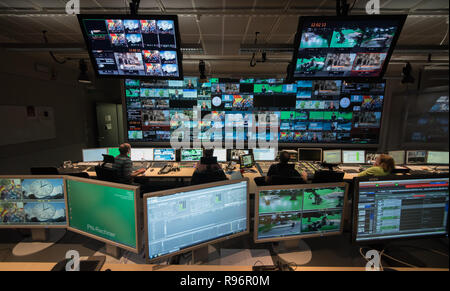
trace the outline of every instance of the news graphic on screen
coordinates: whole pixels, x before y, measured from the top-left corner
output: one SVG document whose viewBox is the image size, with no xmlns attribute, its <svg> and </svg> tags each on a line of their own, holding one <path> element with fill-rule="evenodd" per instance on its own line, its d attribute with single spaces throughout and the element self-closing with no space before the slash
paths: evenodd
<svg viewBox="0 0 450 291">
<path fill-rule="evenodd" d="M 33 178 L 29 176 L 27 177 L 16 177 L 12 178 L 6 177 L 0 177 L 0 227 L 58 227 L 66 227 L 66 210 L 64 186 L 64 179 L 60 177 Z"/>
<path fill-rule="evenodd" d="M 175 161 L 176 159 L 175 154 L 175 150 L 173 149 L 154 149 L 154 161 Z"/>
<path fill-rule="evenodd" d="M 356 202 L 354 210 L 354 226 L 353 237 L 356 242 L 365 242 L 411 237 L 418 237 L 434 235 L 443 235 L 447 233 L 449 194 L 448 184 L 449 180 L 448 176 L 444 178 L 424 178 L 392 179 L 382 178 L 372 181 L 361 180 L 357 181 Z"/>
<path fill-rule="evenodd" d="M 378 144 L 380 132 L 385 90 L 385 82 L 371 83 L 350 82 L 339 80 L 319 80 L 299 81 L 293 84 L 284 84 L 284 79 L 249 79 L 243 84 L 240 79 L 218 78 L 211 78 L 211 83 L 206 88 L 196 77 L 187 77 L 182 81 L 172 81 L 160 80 L 156 82 L 126 80 L 123 104 L 126 104 L 128 142 L 143 142 L 153 146 L 156 142 L 164 146 L 170 142 L 172 133 L 180 141 L 208 140 L 221 141 L 230 140 L 248 142 L 253 140 L 276 141 L 280 143 L 350 144 Z M 275 125 L 270 124 L 271 116 L 279 122 Z M 203 121 L 207 116 L 212 117 L 207 121 Z M 209 131 L 215 129 L 214 134 Z"/>
<path fill-rule="evenodd" d="M 103 161 L 103 154 L 108 154 L 106 148 L 100 148 L 96 149 L 83 149 L 82 152 L 83 158 L 83 162 L 96 162 Z"/>
<path fill-rule="evenodd" d="M 201 149 L 182 149 L 181 152 L 181 160 L 182 162 L 191 161 L 200 161 L 200 160 L 203 155 L 203 150 Z"/>
<path fill-rule="evenodd" d="M 138 244 L 137 235 L 137 206 L 136 201 L 139 190 L 139 187 L 71 177 L 66 180 L 69 230 L 83 234 L 108 243 L 118 244 L 121 247 L 137 253 Z"/>
<path fill-rule="evenodd" d="M 321 16 L 300 17 L 295 45 L 295 52 L 293 56 L 293 64 L 291 73 L 295 79 L 302 79 L 309 78 L 313 79 L 322 78 L 334 79 L 353 78 L 381 78 L 386 70 L 389 61 L 406 18 L 404 15 L 383 16 L 377 15 L 352 16 L 345 17 Z"/>
<path fill-rule="evenodd" d="M 255 242 L 263 242 L 284 239 L 282 238 L 297 237 L 318 236 L 342 233 L 344 204 L 347 190 L 345 184 L 341 183 L 333 185 L 282 186 L 264 187 L 258 189 L 258 207 L 255 222 L 255 229 L 257 232 L 255 235 Z"/>
<path fill-rule="evenodd" d="M 133 16 L 127 15 L 77 15 L 93 66 L 98 77 L 102 77 L 168 79 L 181 79 L 183 75 L 178 24 L 178 17 L 169 15 L 137 15 Z"/>
<path fill-rule="evenodd" d="M 189 248 L 195 248 L 202 244 L 248 233 L 248 204 L 247 181 L 236 181 L 234 182 L 223 182 L 201 186 L 197 186 L 172 190 L 157 196 L 151 194 L 145 195 L 144 199 L 146 208 L 146 235 L 148 243 L 146 247 L 149 261 L 164 257 L 171 256 L 184 251 Z"/>
<path fill-rule="evenodd" d="M 449 152 L 437 151 L 428 151 L 427 154 L 427 164 L 437 164 L 448 165 L 449 163 Z"/>
</svg>

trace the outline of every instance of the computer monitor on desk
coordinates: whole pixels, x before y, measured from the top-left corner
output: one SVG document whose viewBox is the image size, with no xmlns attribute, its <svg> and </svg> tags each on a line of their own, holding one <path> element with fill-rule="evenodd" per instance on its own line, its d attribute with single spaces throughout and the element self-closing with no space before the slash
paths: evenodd
<svg viewBox="0 0 450 291">
<path fill-rule="evenodd" d="M 243 168 L 251 168 L 255 165 L 255 161 L 253 155 L 251 154 L 247 154 L 249 155 L 241 155 L 240 158 L 240 167 Z"/>
<path fill-rule="evenodd" d="M 255 161 L 275 161 L 276 157 L 276 153 L 275 148 L 257 148 L 253 149 L 253 154 Z"/>
<path fill-rule="evenodd" d="M 112 156 L 114 157 L 118 157 L 116 156 L 120 155 L 120 152 L 118 147 L 113 147 L 115 148 L 107 148 L 107 154 Z"/>
<path fill-rule="evenodd" d="M 449 152 L 441 151 L 428 151 L 427 156 L 427 164 L 436 165 L 449 165 Z"/>
<path fill-rule="evenodd" d="M 246 155 L 250 153 L 250 150 L 237 149 L 234 149 L 230 150 L 230 160 L 233 161 L 239 161 L 241 155 Z"/>
<path fill-rule="evenodd" d="M 105 148 L 95 148 L 93 149 L 83 149 L 82 152 L 83 158 L 83 162 L 99 162 L 103 161 L 103 154 L 107 155 L 107 149 Z"/>
<path fill-rule="evenodd" d="M 360 244 L 378 243 L 403 238 L 413 238 L 447 234 L 449 193 L 448 183 L 449 179 L 448 175 L 431 176 L 403 176 L 360 178 L 355 179 L 355 189 L 353 215 L 353 242 Z"/>
<path fill-rule="evenodd" d="M 181 162 L 185 162 L 200 161 L 200 160 L 203 155 L 203 150 L 201 149 L 181 149 Z"/>
<path fill-rule="evenodd" d="M 243 235 L 249 234 L 249 207 L 248 180 L 233 180 L 200 185 L 147 194 L 144 195 L 145 235 L 145 242 L 146 258 L 149 263 L 154 261 L 201 248 L 211 244 Z"/>
<path fill-rule="evenodd" d="M 227 160 L 227 150 L 225 149 L 214 149 L 213 156 L 217 158 L 217 162 L 226 162 Z"/>
<path fill-rule="evenodd" d="M 340 150 L 324 150 L 323 153 L 323 163 L 330 164 L 338 164 L 342 163 L 342 151 Z"/>
<path fill-rule="evenodd" d="M 426 164 L 427 151 L 423 150 L 417 150 L 415 151 L 407 151 L 406 156 L 406 162 L 408 165 L 421 164 Z"/>
<path fill-rule="evenodd" d="M 304 161 L 321 162 L 322 160 L 322 149 L 318 148 L 299 148 L 298 151 L 298 160 L 300 161 Z"/>
<path fill-rule="evenodd" d="M 154 152 L 153 148 L 131 148 L 131 153 L 130 157 L 133 162 L 144 161 L 152 161 L 154 156 Z"/>
<path fill-rule="evenodd" d="M 365 162 L 365 151 L 363 150 L 343 150 L 342 156 L 342 160 L 343 164 L 364 164 Z"/>
<path fill-rule="evenodd" d="M 175 161 L 176 159 L 175 153 L 175 149 L 154 149 L 154 161 Z"/>
<path fill-rule="evenodd" d="M 404 165 L 405 163 L 405 151 L 389 151 L 388 154 L 393 158 L 396 165 Z"/>
</svg>

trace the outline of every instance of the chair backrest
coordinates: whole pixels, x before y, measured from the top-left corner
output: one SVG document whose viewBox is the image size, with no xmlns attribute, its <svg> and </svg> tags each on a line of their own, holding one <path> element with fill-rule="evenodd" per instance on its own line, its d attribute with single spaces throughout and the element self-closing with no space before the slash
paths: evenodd
<svg viewBox="0 0 450 291">
<path fill-rule="evenodd" d="M 344 172 L 329 171 L 323 170 L 321 171 L 316 171 L 314 177 L 312 181 L 312 183 L 327 183 L 342 182 L 345 174 Z"/>
<path fill-rule="evenodd" d="M 269 179 L 268 183 L 265 184 L 268 185 L 288 185 L 299 184 L 303 184 L 306 182 L 300 177 L 290 177 L 274 175 L 272 176 L 270 176 Z"/>
<path fill-rule="evenodd" d="M 99 180 L 111 182 L 117 182 L 117 175 L 115 170 L 111 168 L 103 167 L 99 166 L 95 166 L 95 171 L 97 175 L 97 179 Z"/>
<path fill-rule="evenodd" d="M 223 171 L 224 170 L 212 170 L 210 171 L 195 171 L 192 177 L 191 181 L 191 185 L 195 185 L 208 183 L 217 182 L 221 181 L 228 180 L 226 176 Z"/>
<path fill-rule="evenodd" d="M 74 172 L 76 173 L 71 173 L 67 175 L 72 176 L 84 178 L 90 178 L 89 174 L 86 172 Z"/>
<path fill-rule="evenodd" d="M 31 175 L 59 175 L 59 173 L 56 167 L 34 167 L 30 168 Z"/>
</svg>

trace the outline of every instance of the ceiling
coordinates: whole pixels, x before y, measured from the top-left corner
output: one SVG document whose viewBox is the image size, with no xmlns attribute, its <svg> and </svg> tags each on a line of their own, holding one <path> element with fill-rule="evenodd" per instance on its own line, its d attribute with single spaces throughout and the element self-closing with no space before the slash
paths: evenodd
<svg viewBox="0 0 450 291">
<path fill-rule="evenodd" d="M 197 51 L 185 52 L 183 67 L 186 74 L 198 74 L 198 60 L 202 59 L 206 61 L 208 74 L 228 76 L 250 75 L 257 76 L 283 76 L 286 72 L 286 67 L 292 56 L 291 52 L 267 52 L 267 63 L 258 63 L 255 68 L 250 67 L 251 53 L 239 50 L 243 46 L 253 44 L 255 40 L 255 32 L 259 32 L 258 43 L 266 48 L 293 44 L 299 15 L 335 15 L 336 0 L 173 0 L 141 0 L 139 14 L 178 14 L 183 47 L 202 48 L 202 52 Z M 22 53 L 48 59 L 48 52 L 42 49 L 43 40 L 42 31 L 46 29 L 49 44 L 63 44 L 65 50 L 53 50 L 58 58 L 86 58 L 87 54 L 84 49 L 82 34 L 76 17 L 65 13 L 66 0 L 0 0 L 0 47 L 7 47 L 11 50 L 21 49 Z M 406 60 L 421 64 L 428 61 L 428 53 L 432 52 L 431 64 L 440 65 L 448 63 L 448 23 L 449 5 L 448 0 L 381 0 L 381 14 L 409 14 L 398 43 L 399 48 L 394 55 L 388 73 L 397 74 Z M 129 13 L 128 0 L 81 0 L 81 13 Z M 368 0 L 356 0 L 351 14 L 365 14 L 365 6 Z M 73 66 L 77 66 L 77 62 L 70 62 Z M 352 5 L 354 0 L 347 0 Z"/>
</svg>

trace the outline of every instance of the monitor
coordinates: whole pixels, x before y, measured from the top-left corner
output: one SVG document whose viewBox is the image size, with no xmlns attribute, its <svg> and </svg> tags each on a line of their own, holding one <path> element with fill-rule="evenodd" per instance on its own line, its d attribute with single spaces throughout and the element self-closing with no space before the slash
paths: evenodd
<svg viewBox="0 0 450 291">
<path fill-rule="evenodd" d="M 427 151 L 423 150 L 419 150 L 415 151 L 407 151 L 406 154 L 406 163 L 409 164 L 426 164 Z"/>
<path fill-rule="evenodd" d="M 380 154 L 373 152 L 366 152 L 365 161 L 366 164 L 370 164 L 373 165 L 376 161 L 378 157 Z"/>
<path fill-rule="evenodd" d="M 154 149 L 154 161 L 175 161 L 176 159 L 175 153 L 175 149 Z"/>
<path fill-rule="evenodd" d="M 107 154 L 107 149 L 105 148 L 98 148 L 96 149 L 83 149 L 82 152 L 83 158 L 83 162 L 98 162 L 103 161 L 103 154 Z"/>
<path fill-rule="evenodd" d="M 254 154 L 249 154 L 245 155 L 241 155 L 240 158 L 240 167 L 243 168 L 250 168 L 254 166 L 255 162 L 253 155 Z"/>
<path fill-rule="evenodd" d="M 340 150 L 324 150 L 323 153 L 323 161 L 324 163 L 333 164 L 338 164 L 342 163 L 342 151 Z"/>
<path fill-rule="evenodd" d="M 164 15 L 99 15 L 78 15 L 78 19 L 96 76 L 101 77 L 118 78 L 161 79 L 165 80 L 172 79 L 181 80 L 183 76 L 178 20 L 178 16 Z"/>
<path fill-rule="evenodd" d="M 218 162 L 226 162 L 227 160 L 227 150 L 225 149 L 214 149 L 213 156 L 216 157 Z"/>
<path fill-rule="evenodd" d="M 364 164 L 365 162 L 365 151 L 363 150 L 343 150 L 342 153 L 342 159 L 344 164 Z"/>
<path fill-rule="evenodd" d="M 310 161 L 321 162 L 322 160 L 322 149 L 318 148 L 299 148 L 298 151 L 298 160 L 301 161 Z"/>
<path fill-rule="evenodd" d="M 300 17 L 295 42 L 291 69 L 289 75 L 297 79 L 318 79 L 322 78 L 329 79 L 366 78 L 377 79 L 383 77 L 407 15 L 362 15 L 358 16 L 352 15 L 350 16 L 316 16 Z"/>
<path fill-rule="evenodd" d="M 181 160 L 182 162 L 191 161 L 200 161 L 200 160 L 203 155 L 203 150 L 201 149 L 181 149 Z"/>
<path fill-rule="evenodd" d="M 144 195 L 145 235 L 145 242 L 146 256 L 149 262 L 165 258 L 239 236 L 249 234 L 249 205 L 248 180 L 233 180 L 168 190 Z"/>
<path fill-rule="evenodd" d="M 116 157 L 121 154 L 120 153 L 118 146 L 116 149 L 116 147 L 114 148 L 107 148 L 107 154 L 112 156 L 114 157 Z"/>
<path fill-rule="evenodd" d="M 405 163 L 405 151 L 389 151 L 388 154 L 389 155 L 393 158 L 396 165 L 404 165 Z"/>
<path fill-rule="evenodd" d="M 139 235 L 138 210 L 139 186 L 134 186 L 68 176 L 66 182 L 68 217 L 68 229 L 74 232 L 82 234 L 115 246 L 137 253 L 139 252 Z"/>
<path fill-rule="evenodd" d="M 130 157 L 132 161 L 152 161 L 153 159 L 153 148 L 131 148 L 131 155 Z"/>
<path fill-rule="evenodd" d="M 318 236 L 322 236 L 342 234 L 348 184 L 344 183 L 336 183 L 332 184 L 315 184 L 276 186 L 258 187 L 256 193 L 254 239 L 257 243 Z"/>
<path fill-rule="evenodd" d="M 251 152 L 248 150 L 240 150 L 234 149 L 230 151 L 230 160 L 233 161 L 240 161 L 240 156 L 243 155 L 247 155 Z"/>
<path fill-rule="evenodd" d="M 427 156 L 427 164 L 439 164 L 448 165 L 449 163 L 449 152 L 441 151 L 428 151 Z"/>
<path fill-rule="evenodd" d="M 252 150 L 255 161 L 275 161 L 276 157 L 276 152 L 275 148 L 256 148 Z"/>
<path fill-rule="evenodd" d="M 355 179 L 355 189 L 353 215 L 354 219 L 353 228 L 353 241 L 360 243 L 371 243 L 402 238 L 412 238 L 435 235 L 447 235 L 449 189 L 448 184 L 449 180 L 448 176 L 433 176 L 425 177 L 403 176 L 360 178 Z"/>
<path fill-rule="evenodd" d="M 66 218 L 66 194 L 64 184 L 64 178 L 61 176 L 0 176 L 0 228 L 66 228 L 67 223 Z"/>
</svg>

